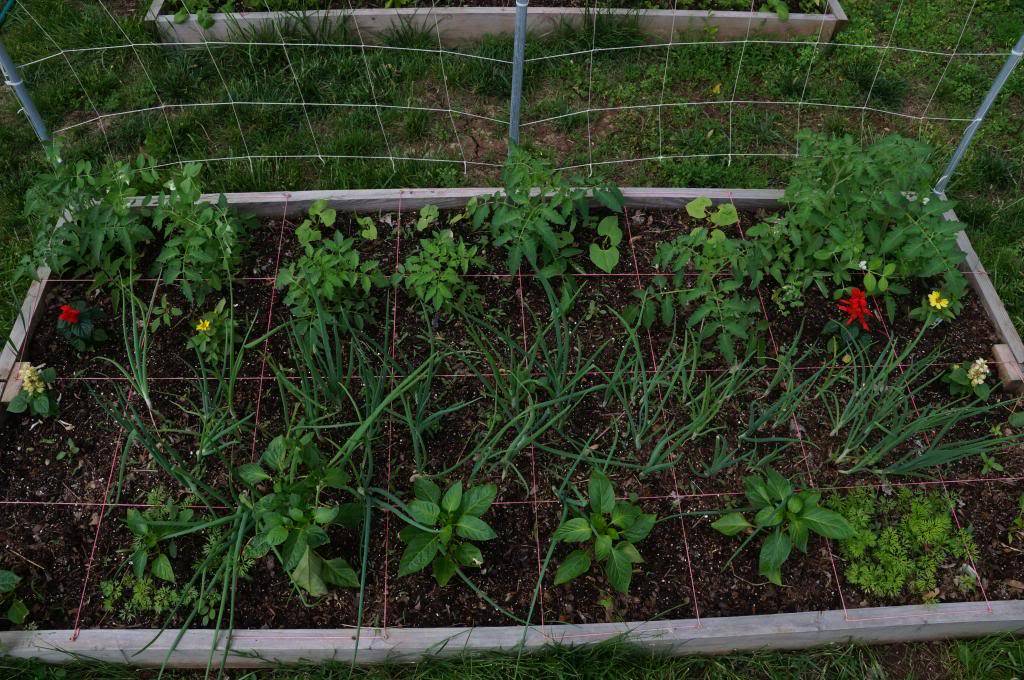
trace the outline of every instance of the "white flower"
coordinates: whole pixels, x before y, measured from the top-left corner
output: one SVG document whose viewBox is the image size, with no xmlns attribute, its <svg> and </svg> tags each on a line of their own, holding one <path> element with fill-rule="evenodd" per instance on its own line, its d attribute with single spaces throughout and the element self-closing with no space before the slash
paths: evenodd
<svg viewBox="0 0 1024 680">
<path fill-rule="evenodd" d="M 985 383 L 990 373 L 986 360 L 981 357 L 973 362 L 967 371 L 967 376 L 972 386 L 976 387 Z"/>
<path fill-rule="evenodd" d="M 865 260 L 861 260 L 858 265 L 860 269 L 860 270 L 865 271 L 867 270 L 867 261 Z"/>
<path fill-rule="evenodd" d="M 922 198 L 922 203 L 923 205 L 927 205 L 930 201 L 930 197 L 926 196 Z"/>
</svg>

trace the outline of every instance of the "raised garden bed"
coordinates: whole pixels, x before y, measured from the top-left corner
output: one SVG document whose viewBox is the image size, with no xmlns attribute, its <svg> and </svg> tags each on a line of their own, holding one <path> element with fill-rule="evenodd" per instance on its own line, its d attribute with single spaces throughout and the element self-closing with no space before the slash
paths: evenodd
<svg viewBox="0 0 1024 680">
<path fill-rule="evenodd" d="M 386 35 L 403 26 L 438 32 L 441 45 L 445 47 L 471 44 L 488 35 L 510 35 L 514 32 L 515 8 L 513 4 L 495 7 L 479 6 L 475 3 L 440 3 L 435 7 L 381 8 L 358 2 L 336 8 L 297 13 L 293 12 L 259 11 L 209 14 L 201 23 L 196 14 L 178 21 L 167 0 L 153 0 L 145 18 L 154 25 L 161 40 L 168 43 L 201 44 L 205 41 L 227 40 L 255 32 L 271 31 L 274 25 L 292 24 L 301 16 L 311 28 L 317 29 L 346 22 L 366 44 L 379 44 Z M 710 30 L 716 39 L 816 37 L 820 42 L 827 42 L 848 20 L 838 0 L 827 0 L 827 10 L 821 14 L 793 12 L 783 21 L 775 12 L 684 9 L 650 9 L 625 6 L 599 10 L 604 14 L 636 16 L 643 31 L 658 42 L 682 41 Z M 538 35 L 550 33 L 562 25 L 585 27 L 590 13 L 578 3 L 541 2 L 529 9 L 527 30 Z"/>
<path fill-rule="evenodd" d="M 782 210 L 778 190 L 622 189 L 618 264 L 575 258 L 572 278 L 506 271 L 505 252 L 485 238 L 461 285 L 476 285 L 482 318 L 424 311 L 407 286 L 374 288 L 362 330 L 313 347 L 353 361 L 335 375 L 362 395 L 322 424 L 374 423 L 349 471 L 377 498 L 360 531 L 329 520 L 324 558 L 345 557 L 364 580 L 311 596 L 309 575 L 282 569 L 271 551 L 248 561 L 233 590 L 232 665 L 305 659 L 409 660 L 428 653 L 538 646 L 549 641 L 586 645 L 628 632 L 644 645 L 675 652 L 798 647 L 848 640 L 893 641 L 1018 631 L 1024 623 L 1020 576 L 1024 571 L 1024 462 L 1010 391 L 1020 389 L 1024 348 L 965 233 L 956 236 L 969 289 L 956 296 L 957 318 L 921 330 L 908 313 L 934 284 L 907 280 L 914 292 L 898 297 L 893 317 L 873 312 L 869 331 L 844 351 L 828 344 L 826 329 L 840 315 L 833 299 L 808 290 L 797 310 L 783 314 L 779 287 L 766 279 L 752 293 L 761 343 L 752 342 L 750 359 L 724 357 L 715 333 L 700 341 L 656 322 L 630 335 L 615 315 L 666 272 L 658 248 L 715 218 L 738 239 Z M 248 496 L 270 490 L 251 461 L 267 462 L 274 438 L 292 431 L 281 401 L 333 387 L 304 382 L 312 365 L 299 360 L 303 340 L 320 332 L 308 318 L 291 340 L 286 330 L 297 302 L 280 275 L 303 255 L 299 224 L 308 215 L 328 239 L 334 227 L 354 241 L 363 261 L 377 260 L 384 275 L 408 272 L 426 234 L 443 225 L 470 239 L 472 219 L 456 217 L 492 188 L 230 194 L 226 206 L 255 218 L 232 289 L 233 316 L 249 329 L 251 346 L 237 366 L 232 417 L 252 427 L 211 440 L 233 444 L 205 458 L 198 447 L 198 413 L 211 413 L 187 343 L 210 330 L 215 299 L 190 306 L 178 284 L 143 277 L 133 284 L 138 300 L 185 310 L 146 336 L 150 411 L 130 372 L 122 375 L 101 357 L 127 364 L 133 354 L 113 332 L 125 316 L 105 292 L 89 293 L 90 277 L 40 275 L 0 362 L 10 396 L 22 390 L 14 368 L 22 362 L 56 368 L 61 414 L 55 418 L 10 417 L 0 428 L 3 563 L 30 584 L 29 619 L 42 631 L 0 632 L 0 651 L 57 660 L 76 654 L 143 664 L 161 664 L 175 637 L 168 635 L 137 655 L 161 625 L 180 626 L 186 621 L 154 606 L 163 577 L 149 571 L 146 598 L 131 586 L 132 553 L 143 540 L 131 513 L 142 512 L 150 526 L 179 522 L 184 509 L 212 519 L 232 516 L 231 497 L 212 504 L 197 499 L 232 488 Z M 921 413 L 948 407 L 949 355 L 933 354 L 943 347 L 964 363 L 985 357 L 1005 389 L 985 398 L 1000 405 L 959 422 L 949 439 L 976 442 L 1003 436 L 1005 445 L 985 460 L 974 452 L 909 476 L 885 465 L 920 461 L 945 419 L 895 447 L 873 466 L 853 465 L 867 449 L 836 455 L 849 431 L 829 432 L 829 394 L 839 395 L 838 405 L 864 395 L 856 372 L 897 351 L 886 389 Z M 867 511 L 864 527 L 930 536 L 914 567 L 929 572 L 890 592 L 851 566 L 867 562 L 847 540 L 812 536 L 805 556 L 794 549 L 774 585 L 755 549 L 713 527 L 744 505 L 743 486 L 770 466 L 855 526 Z M 439 586 L 427 571 L 402 575 L 406 535 L 400 532 L 416 480 L 426 476 L 475 488 L 493 483 L 496 499 L 483 516 L 499 538 L 479 539 L 483 568 L 463 567 L 471 580 Z M 629 567 L 631 583 L 624 593 L 600 566 L 564 585 L 555 582 L 573 547 L 553 539 L 574 498 L 595 500 L 593 469 L 604 468 L 616 499 L 662 518 L 635 544 L 645 561 Z M 661 389 L 675 395 L 694 389 L 716 405 L 702 433 L 670 435 L 671 453 L 658 458 L 655 439 L 698 418 L 694 398 L 669 399 L 659 422 L 669 428 L 633 447 L 622 410 L 590 388 L 610 380 L 627 358 L 637 359 L 615 384 L 649 384 L 648 407 Z M 536 381 L 580 375 L 571 407 L 547 432 L 520 418 L 545 400 L 507 406 L 496 397 L 506 375 Z M 110 336 L 81 353 L 70 352 L 56 322 L 64 307 L 101 309 Z M 174 570 L 177 593 L 216 536 L 207 531 L 147 545 Z M 426 379 L 421 413 L 411 418 L 397 400 L 374 419 L 358 410 L 374 392 Z M 175 666 L 205 665 L 214 637 L 212 631 L 192 630 L 169 657 Z M 751 419 L 806 387 L 794 410 L 750 428 Z M 701 377 L 688 388 L 681 382 L 645 383 L 644 375 L 666 376 L 666 364 Z M 672 361 L 685 342 L 702 344 L 689 365 Z M 775 383 L 779 365 L 814 379 Z M 551 306 L 544 281 L 574 294 Z M 445 414 L 415 442 L 412 425 Z M 154 262 L 159 239 L 140 253 L 140 262 Z M 695 286 L 699 272 L 682 268 L 683 286 Z M 900 378 L 919 369 L 925 387 Z M 161 459 L 178 448 L 183 456 L 176 465 Z M 488 437 L 508 421 L 515 427 L 504 436 Z M 341 497 L 325 486 L 319 504 Z M 356 337 L 371 350 L 357 360 Z M 324 433 L 320 446 L 344 445 Z M 147 441 L 150 421 L 160 441 Z"/>
</svg>

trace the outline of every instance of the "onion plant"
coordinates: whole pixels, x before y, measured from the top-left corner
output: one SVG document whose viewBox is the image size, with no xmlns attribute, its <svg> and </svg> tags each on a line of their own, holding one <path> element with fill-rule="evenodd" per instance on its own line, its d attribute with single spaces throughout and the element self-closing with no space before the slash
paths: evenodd
<svg viewBox="0 0 1024 680">
<path fill-rule="evenodd" d="M 554 435 L 568 439 L 564 428 L 571 415 L 587 396 L 601 391 L 601 384 L 588 384 L 588 379 L 596 370 L 596 358 L 604 349 L 605 344 L 586 354 L 572 342 L 575 328 L 568 315 L 576 296 L 567 292 L 559 295 L 545 282 L 551 316 L 545 321 L 532 313 L 534 333 L 527 343 L 483 319 L 467 313 L 463 319 L 473 349 L 459 356 L 469 372 L 481 385 L 492 407 L 486 431 L 462 460 L 474 460 L 473 475 L 484 469 L 499 467 L 504 472 L 516 475 L 524 486 L 529 485 L 514 463 L 523 451 Z"/>
<path fill-rule="evenodd" d="M 973 456 L 991 455 L 1024 438 L 1024 434 L 992 435 L 956 441 L 954 432 L 960 425 L 980 421 L 1011 404 L 964 398 L 936 405 L 928 401 L 924 392 L 942 378 L 932 367 L 941 363 L 942 353 L 938 350 L 910 361 L 921 338 L 921 334 L 900 349 L 893 340 L 886 343 L 874 358 L 869 356 L 867 347 L 850 343 L 851 366 L 833 369 L 838 372 L 820 385 L 816 395 L 825 408 L 831 425 L 830 434 L 841 442 L 832 453 L 833 462 L 848 465 L 842 472 L 849 474 L 869 469 L 879 475 L 914 475 Z M 918 401 L 924 404 L 919 410 L 915 405 Z M 846 389 L 835 389 L 845 383 Z"/>
</svg>

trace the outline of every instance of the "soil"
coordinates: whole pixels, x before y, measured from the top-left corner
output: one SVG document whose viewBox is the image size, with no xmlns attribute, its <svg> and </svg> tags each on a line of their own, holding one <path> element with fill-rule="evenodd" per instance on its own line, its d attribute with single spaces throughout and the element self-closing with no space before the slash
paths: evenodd
<svg viewBox="0 0 1024 680">
<path fill-rule="evenodd" d="M 485 564 L 465 573 L 503 612 L 494 608 L 457 577 L 443 590 L 427 571 L 398 579 L 401 520 L 383 511 L 373 515 L 362 623 L 366 626 L 452 626 L 674 619 L 853 607 L 871 601 L 843 580 L 842 562 L 822 539 L 812 538 L 808 554 L 787 561 L 782 588 L 758 576 L 756 548 L 733 556 L 740 540 L 723 537 L 710 526 L 722 508 L 741 506 L 744 462 L 709 474 L 718 452 L 745 454 L 752 463 L 773 450 L 772 465 L 800 486 L 835 487 L 882 483 L 873 473 L 841 474 L 830 455 L 836 448 L 821 402 L 805 402 L 795 417 L 744 434 L 758 409 L 777 400 L 785 388 L 769 385 L 774 350 L 795 343 L 807 350 L 798 371 L 850 369 L 812 340 L 838 315 L 834 301 L 810 292 L 802 309 L 781 315 L 767 283 L 759 292 L 770 329 L 765 356 L 751 360 L 733 397 L 711 416 L 703 431 L 683 441 L 668 437 L 663 468 L 644 477 L 637 469 L 655 454 L 655 441 L 691 419 L 694 408 L 678 390 L 664 396 L 664 409 L 650 424 L 657 437 L 637 447 L 624 436 L 622 402 L 598 391 L 559 409 L 566 421 L 561 433 L 548 431 L 514 451 L 515 465 L 506 468 L 477 449 L 489 429 L 502 426 L 518 414 L 501 412 L 469 367 L 447 356 L 421 396 L 429 413 L 463 404 L 424 433 L 424 449 L 418 452 L 397 411 L 378 429 L 373 445 L 371 482 L 405 497 L 416 474 L 448 472 L 473 484 L 495 483 L 500 499 L 485 517 L 500 538 L 479 543 Z M 125 362 L 119 313 L 107 294 L 78 281 L 51 284 L 37 329 L 25 350 L 26 359 L 58 369 L 61 415 L 57 420 L 9 416 L 0 426 L 0 502 L 2 506 L 0 568 L 12 569 L 25 579 L 18 592 L 30 605 L 32 623 L 42 628 L 81 626 L 160 626 L 156 616 L 128 620 L 104 609 L 99 584 L 125 570 L 131 538 L 124 522 L 126 509 L 145 505 L 150 490 L 163 486 L 181 503 L 191 501 L 138 444 L 127 447 L 117 420 L 119 375 L 102 357 Z M 394 379 L 420 365 L 434 349 L 470 349 L 472 332 L 480 334 L 504 357 L 543 352 L 554 345 L 547 292 L 536 276 L 509 276 L 500 250 L 482 245 L 484 265 L 466 279 L 478 286 L 487 324 L 424 312 L 406 290 L 377 292 L 377 318 L 389 319 L 364 331 L 398 362 Z M 696 225 L 684 212 L 630 211 L 620 266 L 613 276 L 599 276 L 589 261 L 571 276 L 576 299 L 563 330 L 571 335 L 576 355 L 538 361 L 551 379 L 569 380 L 591 356 L 596 367 L 577 377 L 582 386 L 596 385 L 629 351 L 640 351 L 649 370 L 667 360 L 681 338 L 660 325 L 641 330 L 632 349 L 616 316 L 653 273 L 656 244 Z M 561 497 L 586 488 L 589 465 L 573 465 L 572 456 L 587 446 L 592 458 L 606 460 L 617 494 L 664 518 L 638 547 L 645 561 L 637 567 L 629 596 L 610 591 L 598 565 L 570 585 L 553 586 L 553 573 L 570 548 L 548 544 L 561 518 Z M 973 457 L 942 469 L 943 478 L 960 500 L 958 515 L 973 530 L 981 555 L 977 566 L 983 591 L 959 599 L 1020 598 L 1024 536 L 1014 527 L 1024 475 L 1021 446 L 996 457 L 1001 471 Z M 199 395 L 194 356 L 185 346 L 199 316 L 217 301 L 189 304 L 174 284 L 139 281 L 137 294 L 182 307 L 182 315 L 149 337 L 154 419 L 176 430 L 195 429 Z M 339 589 L 305 607 L 274 557 L 257 560 L 238 586 L 236 627 L 269 628 L 351 627 L 358 624 L 358 591 Z M 256 460 L 287 424 L 272 368 L 298 380 L 287 336 L 280 332 L 247 352 L 233 398 L 237 417 L 247 422 L 225 454 L 233 466 Z M 293 223 L 267 219 L 256 227 L 231 302 L 255 339 L 289 320 L 290 314 L 273 284 L 277 267 L 300 254 Z M 933 362 L 938 373 L 951 361 L 987 357 L 996 337 L 972 294 L 961 317 L 927 332 L 910 359 Z M 84 355 L 71 351 L 54 325 L 60 304 L 81 299 L 100 309 L 111 339 Z M 377 214 L 379 238 L 359 243 L 364 259 L 378 259 L 385 274 L 416 248 L 415 214 Z M 889 336 L 902 346 L 918 334 L 905 314 L 928 289 L 922 285 L 903 301 L 894 323 L 880 319 L 872 332 L 878 346 Z M 987 436 L 993 426 L 1010 435 L 1006 407 L 957 427 L 949 435 L 955 439 Z M 333 526 L 325 557 L 343 556 L 358 567 L 362 533 Z M 204 548 L 200 540 L 181 540 L 174 567 L 186 574 Z M 920 391 L 913 401 L 919 410 L 949 401 L 945 386 L 938 382 Z M 730 367 L 711 355 L 697 365 L 698 382 L 726 378 Z M 223 490 L 232 471 L 210 460 L 202 467 L 204 482 Z M 194 438 L 175 433 L 168 441 L 193 458 Z M 339 215 L 338 228 L 351 235 L 360 227 L 349 216 Z M 740 230 L 765 216 L 742 213 Z M 521 431 L 518 426 L 500 441 L 502 450 Z M 72 438 L 79 452 L 59 457 Z M 483 379 L 497 380 L 482 363 Z"/>
</svg>

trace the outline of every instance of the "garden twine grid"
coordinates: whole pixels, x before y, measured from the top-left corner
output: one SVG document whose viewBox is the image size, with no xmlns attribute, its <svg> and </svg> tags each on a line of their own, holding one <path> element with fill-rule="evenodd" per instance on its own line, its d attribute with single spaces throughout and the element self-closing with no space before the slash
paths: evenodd
<svg viewBox="0 0 1024 680">
<path fill-rule="evenodd" d="M 233 40 L 207 40 L 179 43 L 182 47 L 202 47 L 209 54 L 228 99 L 210 102 L 164 103 L 139 53 L 139 49 L 169 49 L 165 43 L 133 41 L 119 24 L 125 44 L 64 48 L 55 41 L 22 0 L 17 2 L 57 51 L 25 62 L 19 68 L 26 69 L 59 57 L 63 58 L 93 112 L 93 117 L 60 127 L 56 134 L 95 124 L 106 138 L 103 121 L 159 111 L 169 130 L 168 111 L 212 107 L 231 108 L 244 153 L 183 160 L 171 135 L 177 160 L 158 163 L 157 168 L 186 163 L 248 161 L 251 171 L 255 160 L 355 160 L 401 162 L 447 163 L 460 164 L 467 173 L 470 166 L 499 169 L 500 163 L 467 159 L 456 116 L 509 126 L 508 120 L 453 108 L 445 62 L 445 58 L 476 59 L 493 63 L 500 68 L 511 67 L 512 61 L 444 48 L 436 14 L 434 26 L 438 41 L 438 49 L 366 44 L 356 23 L 357 43 L 287 41 L 278 26 L 274 27 L 280 42 Z M 959 52 L 960 44 L 973 15 L 977 0 L 972 0 L 957 41 L 949 51 L 892 45 L 905 1 L 901 0 L 885 44 L 821 43 L 824 15 L 815 41 L 752 38 L 753 14 L 748 20 L 746 36 L 741 40 L 675 40 L 674 26 L 668 42 L 610 47 L 596 47 L 597 12 L 592 12 L 591 49 L 528 57 L 525 63 L 582 56 L 588 57 L 588 84 L 586 108 L 523 122 L 522 129 L 567 118 L 585 115 L 587 126 L 587 163 L 563 164 L 558 170 L 588 169 L 591 174 L 595 167 L 651 161 L 680 160 L 751 158 L 796 158 L 799 154 L 798 145 L 793 152 L 747 152 L 734 149 L 733 119 L 736 106 L 795 107 L 798 131 L 805 107 L 861 112 L 861 136 L 863 140 L 868 113 L 926 122 L 974 123 L 976 118 L 928 115 L 934 99 L 955 57 L 1008 57 L 1009 51 Z M 156 98 L 156 105 L 114 112 L 100 113 L 68 55 L 127 49 L 136 55 Z M 665 49 L 665 61 L 658 103 L 613 106 L 593 106 L 593 81 L 594 55 L 600 52 Z M 664 101 L 672 48 L 702 45 L 740 45 L 740 56 L 729 100 Z M 445 107 L 379 103 L 366 51 L 383 50 L 437 54 L 440 61 Z M 359 49 L 370 91 L 371 102 L 306 102 L 290 54 L 290 48 Z M 215 56 L 214 46 L 282 47 L 299 101 L 244 101 L 234 99 Z M 799 100 L 738 99 L 737 93 L 746 47 L 759 44 L 814 48 L 804 76 Z M 917 114 L 870 106 L 875 84 L 888 54 L 894 51 L 948 57 L 922 113 Z M 881 53 L 868 93 L 861 105 L 808 101 L 804 100 L 814 65 L 824 44 L 831 49 L 875 50 Z M 459 145 L 459 159 L 395 154 L 380 111 L 390 109 L 447 114 Z M 662 113 L 667 108 L 728 106 L 728 152 L 664 154 Z M 314 146 L 313 153 L 284 154 L 252 153 L 238 113 L 241 107 L 300 107 Z M 374 109 L 386 152 L 366 155 L 323 153 L 308 111 L 318 107 L 333 108 Z M 593 114 L 650 109 L 657 110 L 658 154 L 625 158 L 594 159 Z M 118 23 L 103 0 L 98 0 L 113 23 Z M 434 14 L 437 0 L 432 0 L 431 7 L 425 9 L 428 17 Z M 597 3 L 586 2 L 586 9 L 596 9 Z M 756 9 L 757 0 L 751 0 L 751 12 Z"/>
<path fill-rule="evenodd" d="M 92 584 L 99 547 L 99 539 L 110 514 L 107 510 L 152 507 L 144 503 L 110 502 L 115 471 L 120 461 L 125 432 L 121 428 L 112 457 L 103 497 L 97 501 L 44 501 L 9 499 L 0 500 L 0 505 L 52 506 L 66 508 L 79 507 L 97 509 L 98 518 L 88 558 L 83 566 L 83 584 L 71 639 L 76 639 L 81 628 L 81 616 L 85 601 L 96 589 Z M 947 479 L 942 476 L 935 480 L 895 481 L 817 487 L 810 464 L 802 427 L 796 426 L 797 435 L 810 487 L 824 492 L 845 490 L 864 486 L 875 488 L 938 488 L 948 491 L 951 486 L 995 484 L 1020 484 L 1024 478 L 1011 476 Z M 535 449 L 531 446 L 529 452 L 532 481 L 529 500 L 497 500 L 495 506 L 529 505 L 533 516 L 538 575 L 539 617 L 541 627 L 546 624 L 543 603 L 543 583 L 540 577 L 543 570 L 541 536 L 537 530 L 540 507 L 552 507 L 560 502 L 557 498 L 541 498 L 538 493 Z M 681 626 L 675 623 L 655 630 L 688 630 L 702 627 L 697 582 L 701 574 L 699 565 L 695 571 L 691 558 L 686 518 L 679 517 L 682 543 L 682 557 L 685 561 L 692 594 L 693 618 Z M 391 567 L 390 542 L 390 512 L 383 511 L 385 570 L 379 576 L 384 594 L 383 619 L 380 627 L 369 627 L 375 634 L 360 639 L 386 638 L 388 626 L 388 596 Z M 255 277 L 248 280 L 272 286 L 267 309 L 267 332 L 271 329 L 277 296 L 272 284 L 280 267 L 284 241 L 288 229 L 295 226 L 287 218 L 287 200 L 278 226 L 274 279 Z M 832 572 L 828 580 L 834 584 L 846 621 L 913 618 L 909 615 L 896 615 L 889 617 L 859 617 L 848 609 L 848 596 L 843 590 L 836 559 L 830 541 L 825 540 Z M 640 500 L 648 502 L 664 501 L 676 503 L 742 495 L 742 491 L 682 493 L 674 467 L 671 467 L 675 493 L 667 496 L 641 496 Z M 258 457 L 257 446 L 258 428 L 262 417 L 264 385 L 267 380 L 266 361 L 269 351 L 269 337 L 264 343 L 259 376 L 240 377 L 258 382 L 251 456 L 252 461 Z M 390 332 L 387 338 L 386 352 L 395 359 L 398 334 L 398 296 L 403 293 L 397 290 L 389 293 Z M 516 278 L 520 323 L 525 348 L 529 348 L 526 326 L 527 309 L 523 288 L 527 275 L 503 275 Z M 977 575 L 983 601 L 963 603 L 963 610 L 985 613 L 992 610 L 983 582 L 984 574 L 972 558 L 971 565 Z M 627 209 L 626 222 L 633 271 L 627 273 L 641 285 L 646 274 L 639 269 L 631 221 Z M 391 472 L 394 439 L 392 424 L 389 419 L 385 459 L 388 488 L 392 485 Z M 765 302 L 758 288 L 759 301 L 768 330 L 767 334 L 773 354 L 779 350 Z M 395 258 L 392 266 L 398 266 L 401 246 L 401 229 L 396 229 Z M 94 376 L 62 379 L 100 382 L 123 379 Z M 649 330 L 647 341 L 656 372 L 658 359 Z M 152 381 L 188 381 L 188 376 L 152 378 Z M 598 280 L 616 280 L 617 274 L 589 274 Z M 956 509 L 952 506 L 951 515 L 958 528 L 964 526 Z M 889 338 L 889 330 L 883 318 L 881 326 L 884 337 Z M 152 295 L 155 300 L 161 282 L 156 280 Z M 437 377 L 465 378 L 465 374 L 448 374 Z M 567 640 L 592 634 L 558 636 Z M 402 224 L 402 209 L 399 203 L 397 224 Z M 393 384 L 399 376 L 392 371 L 390 377 Z M 708 372 L 719 372 L 727 369 L 703 369 Z M 549 633 L 542 629 L 543 634 L 550 637 Z"/>
</svg>

